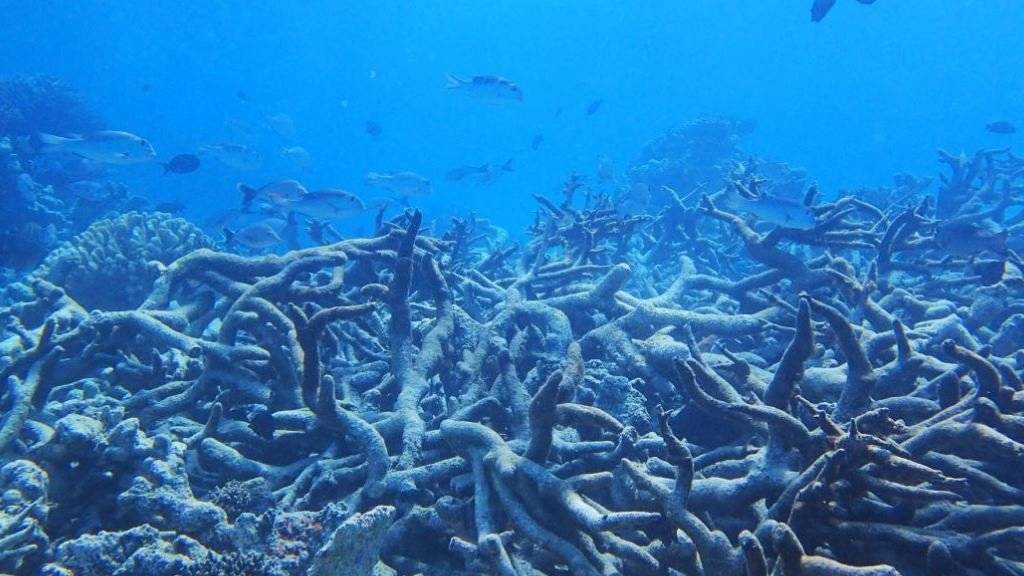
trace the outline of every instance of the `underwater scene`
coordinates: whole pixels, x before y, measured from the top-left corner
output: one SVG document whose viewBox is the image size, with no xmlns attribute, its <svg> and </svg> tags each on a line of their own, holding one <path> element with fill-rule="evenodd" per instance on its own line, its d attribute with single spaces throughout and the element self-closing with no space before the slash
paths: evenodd
<svg viewBox="0 0 1024 576">
<path fill-rule="evenodd" d="M 10 0 L 0 11 L 0 576 L 1023 576 L 1024 562 L 1024 154 L 1018 155 L 1024 120 L 1024 7 L 1019 0 L 552 0 L 54 1 Z"/>
</svg>

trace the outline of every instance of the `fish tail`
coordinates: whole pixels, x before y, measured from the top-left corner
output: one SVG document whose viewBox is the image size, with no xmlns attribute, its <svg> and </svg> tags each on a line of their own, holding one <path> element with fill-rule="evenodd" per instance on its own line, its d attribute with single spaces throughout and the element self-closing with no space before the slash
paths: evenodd
<svg viewBox="0 0 1024 576">
<path fill-rule="evenodd" d="M 242 183 L 237 184 L 238 191 L 242 194 L 242 205 L 243 209 L 248 209 L 251 205 L 257 194 L 257 189 Z"/>
<path fill-rule="evenodd" d="M 510 158 L 502 165 L 502 169 L 505 171 L 510 172 L 514 171 L 513 160 L 515 159 L 511 158 Z"/>
<path fill-rule="evenodd" d="M 225 239 L 225 244 L 230 247 L 234 241 L 236 233 L 226 227 L 222 227 L 222 233 Z"/>
<path fill-rule="evenodd" d="M 163 168 L 163 174 L 165 175 L 169 173 L 170 171 L 170 163 L 160 163 L 160 164 Z"/>
<path fill-rule="evenodd" d="M 445 88 L 452 89 L 456 89 L 461 87 L 467 83 L 467 81 L 455 75 L 451 74 L 447 74 L 446 77 L 447 83 Z"/>
</svg>

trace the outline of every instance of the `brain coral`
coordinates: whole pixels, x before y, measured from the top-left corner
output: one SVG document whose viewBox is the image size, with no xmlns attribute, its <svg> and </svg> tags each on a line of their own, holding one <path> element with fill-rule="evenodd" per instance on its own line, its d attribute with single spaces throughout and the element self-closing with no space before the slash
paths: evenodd
<svg viewBox="0 0 1024 576">
<path fill-rule="evenodd" d="M 158 275 L 158 271 L 148 263 L 155 261 L 167 264 L 196 249 L 211 246 L 211 241 L 197 228 L 185 220 L 162 213 L 129 212 L 112 219 L 97 221 L 80 234 L 55 249 L 41 264 L 35 274 L 63 288 L 67 293 L 87 309 L 115 310 L 133 309 L 141 304 Z"/>
</svg>

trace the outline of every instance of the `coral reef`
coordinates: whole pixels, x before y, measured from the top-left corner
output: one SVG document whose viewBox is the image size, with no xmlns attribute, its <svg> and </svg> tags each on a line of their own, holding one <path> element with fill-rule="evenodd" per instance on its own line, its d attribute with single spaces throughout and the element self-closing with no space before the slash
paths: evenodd
<svg viewBox="0 0 1024 576">
<path fill-rule="evenodd" d="M 44 76 L 26 76 L 0 80 L 0 274 L 21 274 L 35 267 L 58 244 L 102 217 L 140 208 L 147 203 L 141 198 L 129 195 L 124 184 L 110 179 L 101 166 L 71 155 L 52 155 L 38 154 L 38 133 L 69 134 L 85 134 L 103 127 L 99 118 L 92 113 L 74 90 L 60 80 Z"/>
<path fill-rule="evenodd" d="M 197 228 L 185 220 L 162 213 L 129 212 L 112 219 L 97 221 L 84 231 L 55 249 L 47 256 L 33 275 L 60 287 L 86 309 L 123 310 L 137 307 L 149 293 L 155 280 L 159 275 L 158 264 L 168 264 L 194 250 L 211 246 L 212 242 Z"/>
<path fill-rule="evenodd" d="M 0 79 L 0 135 L 10 135 L 33 136 L 39 132 L 55 134 L 87 133 L 102 128 L 102 123 L 87 107 L 75 89 L 59 79 L 44 74 Z"/>
<path fill-rule="evenodd" d="M 1022 263 L 1011 246 L 988 244 L 990 227 L 1013 230 L 1024 174 L 1009 157 L 997 156 L 994 192 L 979 179 L 949 178 L 971 209 L 936 214 L 921 189 L 910 200 L 882 191 L 874 203 L 850 195 L 824 201 L 813 186 L 800 204 L 814 215 L 813 228 L 773 227 L 721 206 L 708 190 L 679 188 L 646 213 L 624 213 L 604 194 L 577 197 L 571 180 L 560 201 L 538 196 L 538 216 L 523 246 L 485 242 L 471 217 L 432 237 L 415 210 L 378 222 L 374 235 L 281 254 L 245 257 L 202 248 L 151 270 L 157 275 L 129 309 L 85 311 L 72 288 L 38 277 L 21 288 L 24 298 L 2 311 L 0 450 L 5 501 L 0 538 L 12 540 L 0 568 L 26 574 L 332 574 L 345 565 L 351 574 L 650 575 L 860 575 L 1017 574 L 1023 562 L 1024 424 Z M 794 186 L 788 174 L 755 165 L 716 172 L 728 185 Z M 977 230 L 971 255 L 957 252 L 942 241 L 950 228 Z"/>
</svg>

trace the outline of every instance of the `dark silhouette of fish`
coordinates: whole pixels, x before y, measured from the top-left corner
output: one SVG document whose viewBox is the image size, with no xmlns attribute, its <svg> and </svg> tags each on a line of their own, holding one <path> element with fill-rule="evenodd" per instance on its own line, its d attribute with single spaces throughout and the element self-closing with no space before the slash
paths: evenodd
<svg viewBox="0 0 1024 576">
<path fill-rule="evenodd" d="M 153 207 L 156 212 L 162 212 L 170 214 L 178 214 L 184 211 L 185 205 L 179 202 L 162 202 Z"/>
<path fill-rule="evenodd" d="M 834 6 L 837 0 L 815 0 L 811 9 L 811 18 L 813 22 L 819 22 L 824 19 L 824 18 Z"/>
<path fill-rule="evenodd" d="M 985 126 L 986 130 L 992 133 L 1004 135 L 1014 134 L 1016 131 L 1015 125 L 1010 122 L 1003 120 L 990 123 Z"/>
<path fill-rule="evenodd" d="M 382 132 L 382 128 L 380 124 L 376 122 L 372 121 L 367 121 L 365 125 L 365 132 L 371 136 L 375 137 L 379 136 Z"/>
<path fill-rule="evenodd" d="M 262 438 L 269 441 L 273 439 L 275 429 L 275 425 L 273 415 L 268 410 L 264 409 L 255 413 L 248 422 L 249 427 L 258 435 Z"/>
<path fill-rule="evenodd" d="M 602 99 L 598 99 L 589 103 L 586 109 L 586 116 L 591 116 L 595 114 L 602 106 L 605 100 Z"/>
<path fill-rule="evenodd" d="M 200 164 L 200 160 L 196 155 L 190 154 L 180 154 L 171 159 L 169 162 L 160 164 L 164 167 L 164 174 L 171 172 L 178 174 L 184 174 L 193 172 L 199 168 Z"/>
<path fill-rule="evenodd" d="M 446 175 L 446 181 L 457 182 L 462 180 L 470 175 L 483 173 L 488 169 L 488 165 L 486 164 L 481 166 L 462 166 L 449 170 Z"/>
<path fill-rule="evenodd" d="M 241 90 L 236 91 L 236 97 L 240 100 L 244 102 L 248 102 L 248 98 L 247 93 Z"/>
<path fill-rule="evenodd" d="M 533 138 L 531 142 L 531 149 L 535 151 L 540 147 L 544 140 L 544 135 L 541 133 L 537 133 Z"/>
<path fill-rule="evenodd" d="M 826 16 L 836 3 L 836 0 L 815 0 L 811 9 L 811 18 L 813 22 L 820 22 Z M 876 0 L 857 0 L 859 3 L 867 5 L 873 4 Z"/>
</svg>

